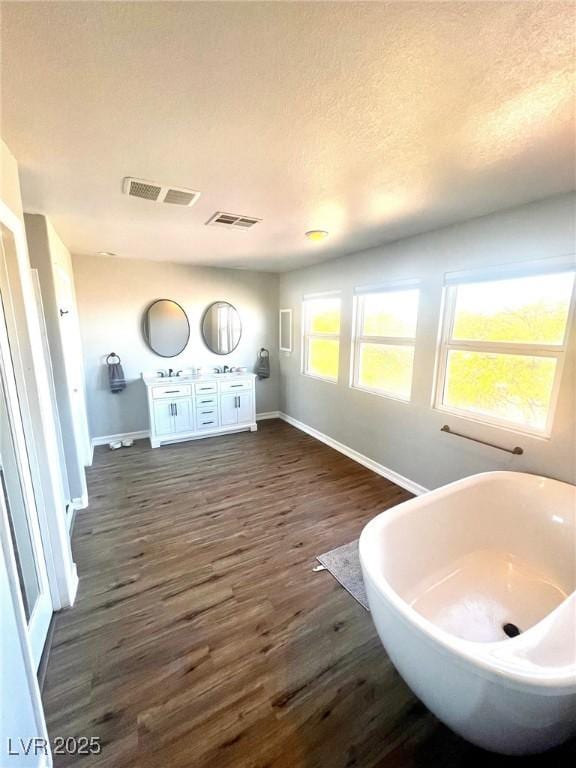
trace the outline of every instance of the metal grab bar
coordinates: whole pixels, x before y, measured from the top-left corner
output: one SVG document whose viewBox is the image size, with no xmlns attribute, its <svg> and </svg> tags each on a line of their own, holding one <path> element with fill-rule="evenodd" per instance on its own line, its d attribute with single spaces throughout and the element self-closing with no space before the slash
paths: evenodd
<svg viewBox="0 0 576 768">
<path fill-rule="evenodd" d="M 441 431 L 488 446 L 506 452 L 516 455 L 522 455 L 524 452 L 521 447 L 517 446 L 512 449 L 507 448 L 482 440 L 466 435 L 454 431 L 446 424 L 441 427 Z"/>
</svg>

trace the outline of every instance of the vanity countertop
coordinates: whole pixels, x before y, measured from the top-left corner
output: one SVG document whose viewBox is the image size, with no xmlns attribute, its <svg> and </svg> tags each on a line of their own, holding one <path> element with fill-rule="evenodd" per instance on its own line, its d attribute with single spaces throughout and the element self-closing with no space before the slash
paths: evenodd
<svg viewBox="0 0 576 768">
<path fill-rule="evenodd" d="M 252 372 L 248 372 L 234 371 L 235 372 L 219 373 L 214 372 L 210 373 L 194 374 L 183 373 L 178 376 L 160 376 L 157 374 L 150 374 L 142 373 L 142 378 L 146 386 L 151 386 L 177 384 L 182 384 L 194 382 L 223 380 L 239 378 L 255 378 L 256 374 Z"/>
</svg>

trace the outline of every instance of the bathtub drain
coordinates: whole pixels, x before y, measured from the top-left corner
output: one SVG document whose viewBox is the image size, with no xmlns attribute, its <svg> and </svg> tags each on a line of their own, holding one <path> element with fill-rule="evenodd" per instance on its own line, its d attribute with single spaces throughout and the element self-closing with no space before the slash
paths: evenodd
<svg viewBox="0 0 576 768">
<path fill-rule="evenodd" d="M 515 624 L 511 623 L 505 623 L 502 628 L 504 632 L 508 637 L 512 638 L 517 636 L 522 632 Z"/>
</svg>

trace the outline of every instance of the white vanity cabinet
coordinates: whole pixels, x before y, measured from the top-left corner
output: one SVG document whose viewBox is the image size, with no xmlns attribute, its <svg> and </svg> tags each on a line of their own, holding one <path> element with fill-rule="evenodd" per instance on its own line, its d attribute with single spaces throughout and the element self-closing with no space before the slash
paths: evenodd
<svg viewBox="0 0 576 768">
<path fill-rule="evenodd" d="M 158 400 L 154 402 L 153 409 L 153 414 L 154 430 L 157 435 L 164 435 L 173 433 L 174 431 L 173 403 L 166 400 Z"/>
<path fill-rule="evenodd" d="M 225 394 L 221 395 L 220 402 L 221 422 L 223 426 L 228 426 L 236 424 L 245 424 L 251 422 L 253 410 L 252 397 L 252 393 L 243 393 L 237 395 Z"/>
<path fill-rule="evenodd" d="M 155 432 L 159 435 L 167 435 L 192 431 L 194 427 L 193 414 L 189 398 L 176 398 L 171 400 L 165 399 L 156 399 L 154 402 L 154 426 Z"/>
<path fill-rule="evenodd" d="M 186 433 L 194 430 L 193 410 L 191 404 L 192 387 L 188 385 L 160 385 L 149 388 L 150 409 L 151 431 L 160 436 Z"/>
<path fill-rule="evenodd" d="M 254 409 L 253 403 L 254 397 L 254 393 L 253 380 L 241 379 L 236 381 L 233 380 L 220 383 L 220 406 L 221 422 L 223 426 L 230 426 L 236 424 L 243 424 L 250 423 Z"/>
<path fill-rule="evenodd" d="M 255 375 L 232 373 L 178 378 L 174 377 L 167 384 L 165 379 L 143 375 L 143 379 L 147 389 L 150 425 L 150 440 L 152 447 L 158 447 L 163 443 L 194 439 L 248 429 L 256 431 L 255 394 Z"/>
</svg>

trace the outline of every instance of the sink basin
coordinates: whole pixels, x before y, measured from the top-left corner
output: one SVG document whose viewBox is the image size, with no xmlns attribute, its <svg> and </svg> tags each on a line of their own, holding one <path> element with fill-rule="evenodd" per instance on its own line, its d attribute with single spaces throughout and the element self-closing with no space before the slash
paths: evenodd
<svg viewBox="0 0 576 768">
<path fill-rule="evenodd" d="M 210 373 L 195 374 L 182 374 L 178 376 L 153 376 L 143 375 L 143 380 L 146 385 L 173 385 L 189 383 L 189 382 L 214 378 L 231 378 L 241 376 L 249 376 L 250 372 L 233 371 L 235 372 L 218 373 L 214 372 Z"/>
<path fill-rule="evenodd" d="M 190 375 L 182 375 L 178 376 L 173 376 L 158 377 L 154 380 L 165 384 L 174 384 L 186 382 L 194 379 L 199 377 Z"/>
<path fill-rule="evenodd" d="M 211 376 L 213 375 L 218 377 L 223 376 L 246 376 L 248 372 L 232 371 L 234 372 L 227 371 L 229 372 L 216 372 L 212 374 L 204 374 L 204 377 Z"/>
<path fill-rule="evenodd" d="M 198 376 L 188 375 L 182 375 L 178 376 L 163 376 L 165 377 L 157 376 L 143 376 L 144 384 L 165 385 L 170 385 L 181 384 L 189 382 L 199 378 Z"/>
</svg>

